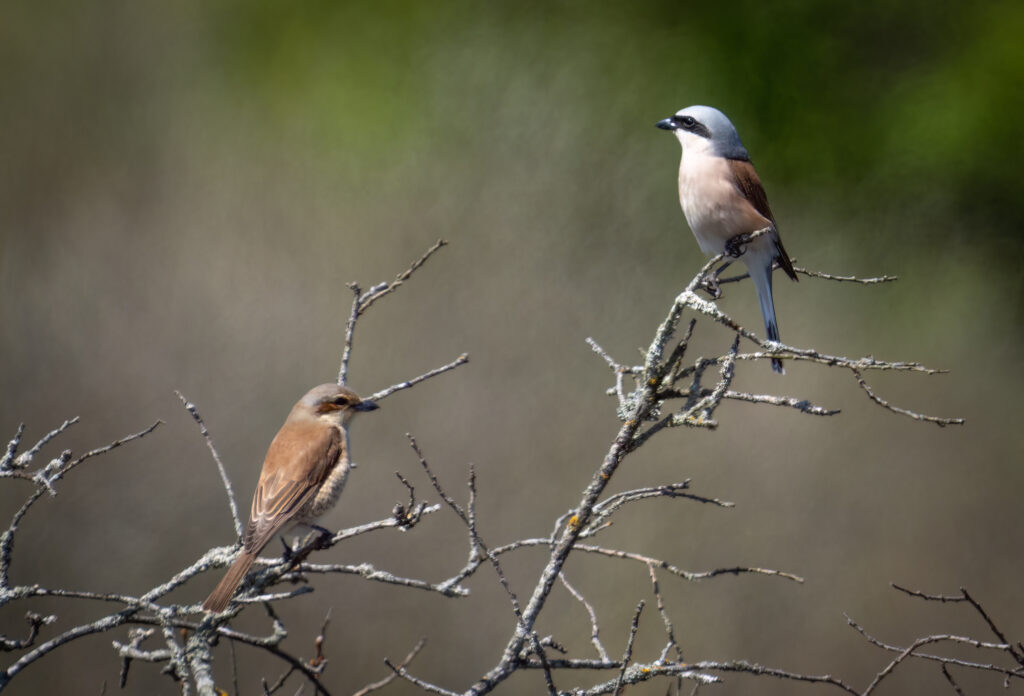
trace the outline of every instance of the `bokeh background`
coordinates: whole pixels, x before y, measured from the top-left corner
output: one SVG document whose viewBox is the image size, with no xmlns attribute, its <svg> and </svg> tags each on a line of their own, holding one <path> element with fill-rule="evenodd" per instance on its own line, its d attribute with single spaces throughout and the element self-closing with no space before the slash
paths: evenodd
<svg viewBox="0 0 1024 696">
<path fill-rule="evenodd" d="M 479 471 L 481 531 L 492 544 L 548 533 L 555 517 L 573 506 L 616 431 L 608 370 L 583 342 L 590 335 L 621 360 L 632 362 L 702 259 L 679 210 L 674 187 L 679 145 L 653 123 L 689 103 L 715 104 L 731 116 L 759 168 L 788 248 L 802 266 L 844 274 L 898 274 L 900 283 L 879 287 L 776 281 L 783 340 L 832 353 L 915 360 L 952 371 L 945 376 L 871 375 L 876 391 L 898 405 L 968 421 L 945 430 L 889 413 L 870 403 L 848 373 L 794 364 L 781 379 L 762 364 L 741 366 L 738 388 L 804 397 L 844 412 L 827 421 L 784 410 L 729 403 L 719 411 L 720 430 L 666 432 L 627 461 L 613 490 L 692 478 L 696 492 L 736 502 L 732 511 L 678 501 L 647 502 L 621 514 L 603 542 L 657 556 L 690 570 L 752 564 L 798 573 L 805 584 L 748 575 L 691 584 L 663 575 L 662 588 L 686 659 L 745 659 L 791 670 L 837 675 L 862 689 L 889 658 L 847 627 L 844 612 L 890 643 L 940 631 L 991 637 L 963 606 L 927 606 L 893 592 L 890 581 L 935 593 L 969 588 L 1014 640 L 1024 638 L 1021 410 L 1024 197 L 1019 182 L 1024 104 L 1024 5 L 1018 2 L 446 3 L 112 1 L 6 3 L 0 28 L 0 435 L 7 440 L 24 421 L 28 443 L 75 414 L 83 421 L 43 453 L 83 452 L 163 418 L 157 433 L 75 471 L 27 517 L 15 551 L 13 582 L 140 593 L 233 536 L 223 491 L 203 440 L 172 391 L 178 389 L 199 406 L 246 508 L 266 446 L 296 397 L 336 375 L 352 280 L 368 285 L 392 278 L 440 236 L 452 242 L 396 295 L 383 300 L 359 326 L 350 383 L 366 394 L 470 352 L 469 366 L 391 398 L 353 428 L 358 469 L 328 527 L 384 518 L 406 493 L 392 474 L 400 470 L 433 499 L 403 436 L 412 431 L 451 492 L 462 495 L 469 462 Z M 495 663 L 515 622 L 492 573 L 472 581 L 473 597 L 456 601 L 350 578 L 319 578 L 316 592 L 282 606 L 292 651 L 308 657 L 323 614 L 332 607 L 325 684 L 335 693 L 352 693 L 428 636 L 413 672 L 460 690 Z M 360 538 L 330 552 L 330 557 L 439 581 L 465 562 L 464 531 L 444 512 L 413 530 Z M 123 632 L 76 642 L 26 670 L 10 687 L 18 695 L 115 691 L 120 663 L 109 647 Z M 635 602 L 652 598 L 645 568 L 606 560 L 574 557 L 566 572 L 597 608 L 609 653 L 621 654 Z M 591 655 L 586 614 L 558 588 L 539 628 L 582 655 Z M 930 694 L 950 687 L 932 665 L 898 669 L 884 694 Z M 527 597 L 545 554 L 529 550 L 504 561 L 514 591 Z M 244 694 L 283 671 L 263 654 L 237 650 Z M 717 694 L 814 692 L 810 687 L 730 675 Z M 753 290 L 729 285 L 721 307 L 760 330 Z M 137 663 L 127 684 L 130 693 L 175 693 L 156 668 Z M 652 612 L 643 624 L 635 655 L 653 660 L 664 643 L 660 622 Z M 77 603 L 33 603 L 69 622 L 105 610 Z M 30 489 L 20 481 L 0 486 L 0 511 L 6 520 Z M 701 326 L 694 354 L 724 351 L 729 335 Z M 0 609 L 0 633 L 22 634 L 25 603 Z M 537 693 L 543 682 L 534 674 L 507 682 L 502 693 Z M 212 573 L 177 594 L 180 601 L 199 601 L 215 583 Z M 994 693 L 999 681 L 956 674 L 970 693 Z M 230 687 L 230 654 L 220 647 L 217 680 Z M 239 625 L 268 630 L 254 610 Z M 636 692 L 664 694 L 664 682 Z"/>
</svg>

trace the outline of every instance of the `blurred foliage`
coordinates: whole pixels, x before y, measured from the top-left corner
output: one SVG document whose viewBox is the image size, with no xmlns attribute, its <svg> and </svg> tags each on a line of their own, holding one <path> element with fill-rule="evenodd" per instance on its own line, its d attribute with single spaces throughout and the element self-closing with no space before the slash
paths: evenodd
<svg viewBox="0 0 1024 696">
<path fill-rule="evenodd" d="M 580 126 L 579 138 L 602 126 L 621 127 L 622 116 L 648 107 L 651 119 L 693 102 L 723 105 L 748 139 L 757 143 L 757 157 L 771 163 L 775 182 L 818 189 L 839 205 L 913 207 L 940 223 L 943 216 L 972 220 L 970 231 L 947 230 L 950 236 L 1019 248 L 1024 206 L 1016 170 L 1024 150 L 1017 126 L 1024 107 L 1024 52 L 1018 39 L 1024 27 L 1024 6 L 1017 2 L 956 3 L 908 2 L 734 2 L 727 13 L 716 3 L 459 2 L 427 4 L 413 2 L 339 3 L 325 1 L 304 3 L 236 2 L 219 7 L 209 41 L 218 48 L 223 84 L 256 96 L 250 107 L 267 112 L 274 128 L 301 120 L 313 139 L 352 158 L 380 158 L 382 142 L 400 152 L 427 133 L 446 148 L 464 139 L 477 146 L 493 141 L 509 115 L 521 119 L 557 91 L 570 90 L 574 110 L 548 126 L 560 132 Z M 521 80 L 530 83 L 526 103 L 503 118 L 503 96 Z M 933 233 L 920 226 L 908 243 L 923 244 Z"/>
</svg>

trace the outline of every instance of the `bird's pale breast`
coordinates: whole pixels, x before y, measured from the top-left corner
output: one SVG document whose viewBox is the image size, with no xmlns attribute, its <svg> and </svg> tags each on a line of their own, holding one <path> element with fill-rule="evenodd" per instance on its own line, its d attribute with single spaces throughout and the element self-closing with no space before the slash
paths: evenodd
<svg viewBox="0 0 1024 696">
<path fill-rule="evenodd" d="M 708 256 L 724 252 L 726 241 L 740 234 L 749 233 L 772 223 L 755 210 L 735 185 L 726 159 L 703 153 L 686 152 L 681 161 L 679 175 L 679 194 L 681 207 L 702 251 Z"/>
</svg>

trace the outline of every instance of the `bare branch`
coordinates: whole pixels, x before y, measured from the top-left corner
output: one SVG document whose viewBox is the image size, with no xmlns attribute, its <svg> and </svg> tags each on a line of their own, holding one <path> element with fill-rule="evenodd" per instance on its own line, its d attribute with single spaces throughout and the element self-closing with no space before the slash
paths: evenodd
<svg viewBox="0 0 1024 696">
<path fill-rule="evenodd" d="M 893 588 L 908 595 L 924 599 L 930 601 L 935 601 L 944 603 L 951 602 L 963 602 L 967 601 L 962 594 L 958 596 L 954 595 L 939 595 L 927 594 L 920 591 L 905 588 L 895 583 L 889 583 Z"/>
<path fill-rule="evenodd" d="M 469 596 L 469 590 L 444 584 L 437 584 L 418 579 L 401 577 L 375 568 L 372 564 L 362 563 L 357 565 L 337 564 L 318 564 L 302 563 L 295 568 L 298 573 L 315 573 L 322 574 L 326 573 L 356 575 L 368 580 L 383 583 L 436 592 L 448 597 Z"/>
<path fill-rule="evenodd" d="M 812 271 L 805 268 L 794 266 L 794 270 L 798 273 L 809 277 L 841 282 L 849 282 L 866 285 L 890 283 L 898 280 L 898 276 L 891 276 L 885 275 L 874 277 L 843 276 L 830 274 L 817 271 Z"/>
<path fill-rule="evenodd" d="M 642 500 L 657 498 L 682 498 L 730 509 L 734 504 L 727 501 L 697 495 L 689 492 L 690 479 L 682 482 L 630 490 L 615 494 L 596 504 L 590 523 L 580 534 L 581 538 L 592 536 L 602 529 L 613 514 L 626 504 Z"/>
<path fill-rule="evenodd" d="M 413 262 L 409 268 L 397 275 L 395 280 L 389 283 L 381 283 L 370 288 L 366 293 L 362 293 L 360 287 L 355 283 L 349 283 L 348 287 L 353 291 L 353 303 L 347 323 L 343 351 L 337 381 L 339 385 L 345 385 L 347 381 L 348 367 L 351 356 L 355 329 L 358 318 L 363 314 L 379 299 L 395 291 L 436 252 L 448 243 L 444 240 L 439 238 L 420 258 Z"/>
<path fill-rule="evenodd" d="M 894 406 L 874 393 L 864 379 L 859 369 L 855 368 L 851 368 L 856 378 L 858 383 L 872 401 L 893 412 L 921 421 L 931 422 L 941 427 L 948 425 L 962 425 L 966 421 L 962 418 L 942 418 L 925 415 L 912 411 Z"/>
<path fill-rule="evenodd" d="M 8 468 L 22 469 L 29 467 L 36 454 L 47 444 L 65 431 L 71 426 L 79 422 L 79 417 L 75 416 L 63 422 L 60 426 L 44 435 L 32 448 L 17 457 L 11 465 L 10 458 L 15 452 L 24 429 L 24 424 L 20 425 L 15 438 L 9 443 L 7 452 L 0 464 L 0 470 Z"/>
<path fill-rule="evenodd" d="M 943 675 L 947 680 L 950 684 L 958 696 L 965 696 L 964 692 L 960 688 L 951 675 L 946 664 L 942 664 L 940 668 Z"/>
<path fill-rule="evenodd" d="M 675 637 L 673 625 L 667 613 L 660 590 L 654 565 L 648 563 L 648 568 L 652 585 L 652 590 L 655 596 L 659 613 L 663 621 L 668 639 L 668 642 L 662 652 L 658 662 L 666 662 L 669 650 L 674 650 L 675 654 L 675 662 L 679 663 L 683 662 L 683 657 L 682 652 Z"/>
<path fill-rule="evenodd" d="M 501 567 L 496 554 L 491 552 L 477 531 L 475 516 L 475 469 L 471 466 L 468 482 L 469 494 L 469 514 L 465 512 L 443 488 L 427 462 L 414 437 L 407 432 L 406 436 L 422 467 L 430 480 L 436 491 L 466 526 L 469 534 L 471 558 L 482 556 L 488 560 L 494 569 L 502 586 L 505 590 L 517 620 L 522 624 L 522 614 L 518 599 L 511 587 Z M 447 589 L 450 585 L 450 581 L 439 585 Z"/>
<path fill-rule="evenodd" d="M 74 459 L 71 450 L 65 450 L 57 457 L 28 476 L 37 486 L 22 505 L 14 514 L 8 527 L 0 536 L 0 606 L 16 596 L 9 586 L 9 573 L 15 535 L 23 518 L 44 492 L 48 492 L 51 496 L 55 496 L 57 492 L 54 486 L 67 473 L 89 459 L 117 448 L 124 444 L 143 437 L 155 430 L 163 422 L 158 420 L 143 430 L 114 441 L 102 447 L 94 449 Z M 76 418 L 68 421 L 41 439 L 40 443 L 49 442 L 77 420 Z M 18 434 L 8 449 L 11 455 L 16 451 L 23 429 L 19 428 Z M 0 470 L 0 478 L 17 475 L 21 477 L 22 471 Z M 31 457 L 24 460 L 19 457 L 13 461 L 17 467 L 24 466 L 18 461 L 31 462 Z M 37 451 L 42 445 L 37 444 L 30 452 Z M 0 677 L 0 688 L 4 683 Z"/>
<path fill-rule="evenodd" d="M 675 299 L 643 354 L 641 366 L 620 364 L 591 338 L 586 341 L 612 370 L 620 427 L 575 505 L 555 520 L 548 538 L 515 538 L 502 546 L 490 547 L 480 534 L 476 468 L 470 467 L 464 506 L 445 490 L 411 435 L 408 441 L 436 493 L 465 525 L 469 552 L 465 566 L 441 583 L 397 575 L 368 563 L 314 563 L 311 555 L 355 536 L 390 527 L 405 531 L 442 506 L 416 502 L 415 488 L 399 474 L 409 501 L 395 506 L 390 517 L 336 532 L 309 535 L 281 558 L 259 559 L 227 611 L 215 614 L 200 612 L 199 606 L 167 603 L 164 597 L 206 571 L 229 564 L 237 554 L 237 546 L 212 548 L 170 579 L 140 596 L 46 588 L 36 585 L 10 587 L 8 573 L 14 537 L 25 514 L 44 493 L 56 494 L 55 482 L 78 464 L 149 432 L 158 425 L 76 458 L 67 450 L 33 472 L 28 468 L 39 451 L 76 421 L 70 419 L 18 458 L 25 426 L 20 427 L 0 460 L 0 477 L 32 480 L 35 486 L 0 539 L 0 604 L 34 596 L 117 604 L 108 616 L 66 630 L 40 645 L 35 645 L 42 626 L 55 620 L 30 614 L 28 638 L 19 640 L 0 637 L 0 651 L 28 651 L 0 674 L 0 689 L 29 664 L 80 637 L 132 625 L 127 641 L 112 643 L 122 661 L 122 683 L 133 660 L 162 663 L 182 693 L 214 694 L 213 648 L 221 638 L 235 644 L 252 646 L 282 660 L 286 669 L 273 685 L 263 682 L 266 695 L 281 691 L 294 673 L 319 694 L 327 694 L 322 678 L 328 659 L 325 643 L 330 611 L 313 642 L 314 657 L 302 660 L 284 648 L 287 630 L 271 604 L 312 591 L 310 585 L 279 587 L 313 573 L 352 574 L 368 580 L 457 597 L 470 593 L 462 583 L 488 563 L 505 591 L 516 620 L 500 659 L 463 693 L 483 696 L 520 670 L 541 670 L 548 695 L 571 693 L 586 696 L 621 693 L 629 687 L 657 678 L 671 678 L 680 692 L 684 678 L 698 686 L 717 682 L 727 672 L 805 682 L 853 694 L 858 692 L 838 678 L 795 673 L 740 661 L 685 663 L 660 585 L 658 569 L 684 580 L 697 581 L 729 574 L 761 574 L 803 582 L 799 576 L 765 568 L 732 566 L 696 573 L 647 555 L 585 543 L 610 525 L 615 514 L 629 503 L 658 498 L 681 498 L 728 508 L 732 503 L 691 493 L 689 480 L 604 494 L 623 460 L 658 433 L 679 426 L 716 428 L 724 400 L 783 407 L 819 417 L 839 413 L 794 397 L 743 392 L 731 388 L 737 371 L 747 363 L 777 358 L 851 370 L 868 396 L 886 410 L 941 425 L 964 422 L 919 414 L 892 406 L 872 393 L 862 376 L 867 370 L 938 373 L 918 363 L 842 357 L 763 340 L 696 293 L 743 277 L 717 280 L 724 254 L 710 260 Z M 564 577 L 565 562 L 575 552 L 645 565 L 667 640 L 656 659 L 633 660 L 644 602 L 637 605 L 622 659 L 610 659 L 599 637 L 598 610 Z M 1007 679 L 1024 678 L 1024 648 L 1009 642 L 986 611 L 963 589 L 959 598 L 896 589 L 925 600 L 968 602 L 1002 643 L 944 633 L 920 638 L 907 647 L 887 646 L 850 621 L 871 643 L 896 654 L 861 695 L 866 696 L 909 658 L 936 661 L 953 690 L 962 693 L 948 666 L 993 671 Z M 586 610 L 597 659 L 574 658 L 553 636 L 540 637 L 536 627 L 558 581 Z M 346 382 L 357 321 L 376 301 L 400 288 L 445 242 L 441 239 L 393 281 L 363 290 L 350 283 L 353 297 L 338 376 L 339 385 Z M 506 553 L 543 546 L 549 554 L 526 603 L 522 606 L 503 567 L 519 557 L 502 558 Z M 686 358 L 698 322 L 704 316 L 734 334 L 719 356 Z M 401 678 L 428 692 L 450 696 L 458 692 L 410 675 L 407 669 L 424 645 L 421 639 L 400 665 L 384 660 L 392 674 L 361 689 L 355 696 L 365 696 Z M 962 645 L 1009 655 L 1021 666 L 1013 668 L 920 652 L 931 643 Z M 209 433 L 195 406 L 177 394 L 200 429 L 221 475 L 238 536 L 242 526 L 232 486 Z M 272 625 L 266 635 L 242 633 L 227 624 L 253 603 L 265 606 Z M 370 395 L 375 402 L 467 363 L 464 353 L 450 363 Z M 568 680 L 564 670 L 602 670 L 610 679 L 589 688 L 555 684 Z M 871 285 L 895 279 L 831 275 L 799 269 L 805 276 Z M 736 240 L 729 248 L 734 252 L 770 231 L 766 228 Z M 159 634 L 163 641 L 147 649 L 146 640 Z M 740 352 L 742 341 L 750 341 L 757 350 Z"/>
<path fill-rule="evenodd" d="M 860 696 L 856 690 L 842 681 L 829 675 L 807 675 L 769 667 L 743 661 L 725 662 L 703 661 L 694 663 L 688 663 L 686 666 L 693 670 L 705 672 L 734 672 L 751 674 L 757 676 L 765 676 L 794 681 L 829 685 L 856 696 Z"/>
<path fill-rule="evenodd" d="M 599 636 L 599 627 L 596 613 L 593 607 L 568 581 L 563 572 L 559 576 L 560 581 L 570 594 L 582 604 L 587 612 L 591 623 L 591 641 L 602 661 L 608 662 L 610 659 L 601 642 Z"/>
<path fill-rule="evenodd" d="M 410 380 L 398 383 L 371 395 L 368 399 L 377 402 L 398 391 L 410 388 L 421 382 L 454 369 L 469 362 L 469 354 L 463 353 L 455 360 L 443 366 L 436 368 Z"/>
<path fill-rule="evenodd" d="M 11 468 L 15 453 L 20 445 L 20 441 L 25 429 L 25 424 L 21 422 L 13 438 L 9 441 L 3 457 L 0 460 L 0 473 L 7 471 Z"/>
<path fill-rule="evenodd" d="M 242 526 L 233 489 L 225 468 L 212 440 L 211 436 L 195 405 L 191 402 L 179 391 L 175 390 L 175 393 L 193 419 L 197 424 L 209 450 L 217 466 L 219 474 L 227 495 L 229 507 L 235 529 L 236 537 L 240 539 L 243 533 Z"/>
<path fill-rule="evenodd" d="M 840 282 L 847 282 L 865 285 L 871 285 L 888 283 L 897 281 L 899 277 L 895 276 L 884 275 L 876 277 L 868 277 L 846 276 L 830 274 L 818 271 L 812 271 L 805 268 L 793 265 L 793 270 L 797 273 L 808 277 Z M 718 284 L 720 285 L 738 282 L 749 278 L 749 272 L 725 278 L 718 279 Z M 777 262 L 773 266 L 773 270 L 781 267 Z"/>
<path fill-rule="evenodd" d="M 639 626 L 639 620 L 645 603 L 642 599 L 637 606 L 631 623 L 629 636 L 621 663 L 621 668 L 614 693 L 617 696 L 622 693 L 626 671 L 632 658 L 633 647 L 635 639 Z"/>
<path fill-rule="evenodd" d="M 789 407 L 810 415 L 831 416 L 841 413 L 839 409 L 829 409 L 815 405 L 807 400 L 780 396 L 752 394 L 727 390 L 722 397 L 726 399 L 745 401 L 751 403 Z"/>
<path fill-rule="evenodd" d="M 558 696 L 558 691 L 555 686 L 550 665 L 545 652 L 536 632 L 532 632 L 530 637 L 534 653 L 540 662 L 549 696 Z"/>
<path fill-rule="evenodd" d="M 367 685 L 352 695 L 354 696 L 365 696 L 386 686 L 398 676 L 398 672 L 394 672 L 380 680 Z M 421 638 L 416 645 L 399 664 L 398 668 L 404 670 L 415 658 L 425 645 L 427 639 Z"/>
<path fill-rule="evenodd" d="M 413 262 L 409 268 L 397 275 L 395 280 L 372 289 L 367 294 L 361 301 L 360 314 L 365 313 L 375 301 L 393 292 L 412 276 L 432 255 L 449 243 L 443 239 L 438 239 L 420 258 Z"/>
<path fill-rule="evenodd" d="M 1017 650 L 995 623 L 984 609 L 981 604 L 972 597 L 964 587 L 959 588 L 965 600 L 978 612 L 989 627 L 992 632 L 1001 642 L 1007 646 L 1007 650 L 1016 661 L 1024 668 L 1024 655 Z"/>
<path fill-rule="evenodd" d="M 1009 677 L 1024 678 L 1024 669 L 1010 669 L 991 663 L 977 662 L 927 653 L 918 652 L 919 648 L 929 644 L 944 642 L 967 645 L 977 648 L 1009 652 L 1009 644 L 988 643 L 968 637 L 949 634 L 939 634 L 926 636 L 916 639 L 908 648 L 888 644 L 874 637 L 848 616 L 846 616 L 849 625 L 859 633 L 870 643 L 887 651 L 899 653 L 899 656 L 889 663 L 877 675 L 864 694 L 868 694 L 901 663 L 909 657 L 922 659 L 984 671 L 996 672 Z"/>
<path fill-rule="evenodd" d="M 29 626 L 29 632 L 26 638 L 20 640 L 14 639 L 7 639 L 5 635 L 0 634 L 0 651 L 6 652 L 26 649 L 33 645 L 41 627 L 55 622 L 58 618 L 52 615 L 44 616 L 31 611 L 26 613 L 25 619 Z"/>
<path fill-rule="evenodd" d="M 387 658 L 384 662 L 395 674 L 415 685 L 427 692 L 439 694 L 442 696 L 461 696 L 456 692 L 450 691 L 437 686 L 414 677 L 406 671 L 405 666 L 394 666 Z"/>
<path fill-rule="evenodd" d="M 89 451 L 69 463 L 65 469 L 56 476 L 54 480 L 91 458 L 104 454 L 135 440 L 140 439 L 153 432 L 156 428 L 165 422 L 161 420 L 157 420 L 151 425 L 142 430 L 119 439 L 115 440 L 104 446 Z"/>
</svg>

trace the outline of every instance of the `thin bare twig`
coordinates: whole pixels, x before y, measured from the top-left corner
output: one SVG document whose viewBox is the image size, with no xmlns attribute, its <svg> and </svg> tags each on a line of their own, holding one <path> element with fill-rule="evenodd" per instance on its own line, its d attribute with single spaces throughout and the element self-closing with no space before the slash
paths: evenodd
<svg viewBox="0 0 1024 696">
<path fill-rule="evenodd" d="M 884 275 L 876 277 L 843 276 L 816 271 L 812 271 L 808 269 L 794 265 L 793 270 L 797 273 L 808 277 L 840 282 L 847 282 L 866 285 L 871 285 L 888 283 L 897 281 L 899 278 L 895 276 Z M 720 285 L 738 282 L 749 278 L 749 272 L 728 277 L 718 279 L 718 284 Z M 776 261 L 773 268 L 776 269 L 781 268 Z"/>
<path fill-rule="evenodd" d="M 935 601 L 944 603 L 951 602 L 963 602 L 967 601 L 963 595 L 943 595 L 927 594 L 923 592 L 903 587 L 895 583 L 890 583 L 891 587 L 910 596 L 924 599 L 930 601 Z"/>
<path fill-rule="evenodd" d="M 565 577 L 564 573 L 559 574 L 559 580 L 571 595 L 583 605 L 589 617 L 591 625 L 591 641 L 597 651 L 600 659 L 607 663 L 610 659 L 601 642 L 599 636 L 599 626 L 596 613 L 593 607 L 568 581 Z"/>
<path fill-rule="evenodd" d="M 346 327 L 344 346 L 337 381 L 340 386 L 347 383 L 348 368 L 353 345 L 355 327 L 358 319 L 364 313 L 379 299 L 393 292 L 402 285 L 436 252 L 448 244 L 444 239 L 438 239 L 420 258 L 413 262 L 409 268 L 396 276 L 395 280 L 388 283 L 381 283 L 372 287 L 363 294 L 357 283 L 349 283 L 348 287 L 353 291 L 353 301 Z"/>
<path fill-rule="evenodd" d="M 404 666 L 395 666 L 386 658 L 384 662 L 396 675 L 417 686 L 428 693 L 440 694 L 442 696 L 461 696 L 457 692 L 451 691 L 417 678 L 408 673 Z"/>
<path fill-rule="evenodd" d="M 907 416 L 915 420 L 934 423 L 940 427 L 944 427 L 947 425 L 962 425 L 966 421 L 962 418 L 943 418 L 931 416 L 894 406 L 874 393 L 868 385 L 862 375 L 859 369 L 855 368 L 851 368 L 859 385 L 869 397 L 873 401 L 886 409 L 899 414 Z"/>
<path fill-rule="evenodd" d="M 965 696 L 964 692 L 963 692 L 950 673 L 946 664 L 942 664 L 940 667 L 941 672 L 950 684 L 958 696 Z"/>
<path fill-rule="evenodd" d="M 675 662 L 679 663 L 683 662 L 683 655 L 674 634 L 674 627 L 667 613 L 660 590 L 654 565 L 648 564 L 648 569 L 652 585 L 652 590 L 655 596 L 659 613 L 663 621 L 668 638 L 668 642 L 663 650 L 658 662 L 666 662 L 670 650 L 674 649 L 676 656 Z"/>
<path fill-rule="evenodd" d="M 365 696 L 386 686 L 398 676 L 398 672 L 394 671 L 382 679 L 367 685 L 351 696 Z M 398 667 L 404 670 L 415 658 L 425 645 L 427 638 L 421 638 L 414 647 L 399 664 Z"/>
<path fill-rule="evenodd" d="M 25 423 L 20 423 L 13 438 L 8 443 L 4 455 L 0 460 L 0 475 L 11 468 L 14 460 L 14 456 L 20 444 L 21 438 L 25 430 Z"/>
<path fill-rule="evenodd" d="M 621 669 L 618 676 L 618 681 L 614 692 L 615 696 L 619 696 L 622 693 L 626 671 L 632 658 L 633 646 L 639 626 L 639 620 L 645 604 L 642 599 L 637 606 L 631 622 L 630 632 L 621 662 Z"/>
<path fill-rule="evenodd" d="M 1024 668 L 1024 655 L 1015 648 L 1013 644 L 998 627 L 979 602 L 972 597 L 964 587 L 959 588 L 964 598 L 981 616 L 992 632 L 1003 644 L 1007 645 L 1007 650 L 1014 659 Z"/>
<path fill-rule="evenodd" d="M 177 396 L 198 426 L 206 444 L 216 464 L 227 498 L 237 538 L 241 539 L 243 532 L 242 525 L 233 488 L 225 467 L 217 451 L 210 434 L 195 404 L 191 402 L 179 391 L 175 390 Z"/>
<path fill-rule="evenodd" d="M 972 661 L 917 651 L 925 645 L 944 642 L 968 645 L 976 648 L 1007 652 L 1010 644 L 988 643 L 968 637 L 949 634 L 939 634 L 926 636 L 916 639 L 909 647 L 904 647 L 887 644 L 873 636 L 848 616 L 846 616 L 849 625 L 864 637 L 871 644 L 888 651 L 900 654 L 877 674 L 874 681 L 864 693 L 868 694 L 903 661 L 911 657 L 978 670 L 996 672 L 1007 677 L 1024 678 L 1024 669 L 1010 669 L 995 664 Z"/>
<path fill-rule="evenodd" d="M 398 391 L 410 388 L 426 380 L 454 369 L 469 362 L 469 357 L 468 353 L 463 353 L 455 360 L 443 366 L 436 368 L 410 380 L 398 383 L 371 395 L 369 399 L 373 401 L 378 402 Z"/>
<path fill-rule="evenodd" d="M 79 422 L 80 418 L 76 416 L 64 421 L 61 425 L 42 436 L 30 449 L 12 460 L 13 455 L 19 445 L 21 436 L 24 431 L 24 424 L 20 424 L 16 435 L 8 445 L 8 449 L 0 463 L 0 471 L 10 468 L 23 469 L 31 465 L 34 458 L 44 446 L 71 427 Z"/>
<path fill-rule="evenodd" d="M 493 691 L 519 669 L 542 669 L 548 694 L 559 693 L 554 680 L 558 670 L 604 670 L 615 678 L 587 689 L 571 688 L 571 693 L 587 696 L 621 693 L 625 688 L 659 677 L 693 681 L 697 687 L 720 680 L 716 673 L 736 672 L 819 684 L 858 693 L 833 676 L 804 675 L 742 662 L 708 662 L 685 664 L 659 585 L 657 568 L 687 580 L 701 580 L 725 574 L 755 573 L 802 581 L 798 576 L 775 570 L 735 566 L 694 573 L 640 553 L 581 543 L 607 528 L 614 513 L 630 502 L 663 497 L 681 497 L 725 507 L 732 503 L 689 493 L 689 482 L 639 488 L 601 497 L 624 458 L 659 432 L 676 425 L 714 428 L 717 408 L 727 399 L 790 408 L 813 415 L 832 415 L 837 412 L 791 397 L 741 392 L 731 388 L 737 369 L 747 362 L 779 358 L 852 370 L 871 399 L 891 411 L 945 425 L 961 419 L 938 419 L 896 408 L 872 394 L 861 375 L 868 370 L 939 372 L 917 363 L 846 358 L 763 340 L 695 293 L 712 285 L 705 280 L 724 256 L 712 258 L 676 299 L 637 366 L 620 364 L 590 338 L 588 343 L 613 371 L 621 426 L 576 506 L 557 518 L 549 538 L 518 539 L 499 547 L 489 547 L 479 535 L 476 472 L 471 466 L 465 508 L 445 491 L 411 435 L 410 444 L 435 490 L 466 526 L 470 556 L 461 571 L 439 583 L 397 576 L 368 564 L 312 564 L 308 555 L 357 535 L 388 527 L 406 530 L 441 506 L 416 502 L 413 486 L 399 476 L 409 492 L 408 506 L 398 505 L 389 518 L 321 537 L 307 537 L 288 558 L 260 559 L 230 611 L 193 621 L 183 619 L 199 607 L 162 603 L 162 598 L 199 574 L 231 561 L 235 547 L 216 547 L 161 585 L 139 597 L 27 586 L 9 587 L 7 573 L 14 534 L 27 509 L 70 469 L 132 437 L 74 459 L 68 450 L 34 473 L 24 471 L 37 452 L 74 421 L 67 421 L 23 456 L 15 458 L 25 427 L 20 427 L 0 461 L 0 475 L 34 480 L 37 485 L 0 540 L 0 605 L 12 599 L 47 596 L 117 603 L 117 611 L 88 625 L 77 626 L 40 645 L 34 645 L 39 626 L 31 623 L 30 636 L 22 641 L 3 639 L 0 647 L 32 650 L 0 674 L 0 689 L 25 666 L 72 640 L 123 625 L 159 627 L 165 644 L 148 651 L 143 642 L 154 631 L 130 633 L 131 641 L 115 646 L 126 668 L 132 659 L 166 663 L 183 693 L 213 693 L 212 648 L 218 637 L 264 650 L 282 660 L 289 668 L 267 693 L 280 690 L 292 673 L 299 672 L 318 693 L 326 693 L 320 678 L 328 660 L 324 645 L 329 612 L 314 643 L 315 655 L 307 664 L 281 647 L 286 631 L 270 603 L 310 591 L 307 586 L 272 593 L 277 583 L 298 580 L 305 573 L 350 573 L 368 579 L 457 597 L 469 593 L 460 583 L 489 562 L 510 601 L 517 624 L 498 662 L 464 693 L 481 695 Z M 646 564 L 668 641 L 656 661 L 634 662 L 633 653 L 644 601 L 637 606 L 623 659 L 610 660 L 599 639 L 597 612 L 566 579 L 562 570 L 573 551 Z M 960 692 L 947 666 L 990 670 L 1011 678 L 1024 678 L 1024 671 L 919 652 L 928 643 L 946 642 L 1005 652 L 1021 663 L 1020 651 L 1008 642 L 982 606 L 962 590 L 962 597 L 947 600 L 969 602 L 1003 643 L 989 643 L 954 635 L 928 636 L 903 649 L 868 638 L 874 644 L 898 653 L 868 688 L 869 693 L 904 661 L 911 658 L 937 660 L 948 682 Z M 550 636 L 540 638 L 535 627 L 557 580 L 587 609 L 597 659 L 574 659 Z M 365 291 L 350 283 L 354 294 L 337 381 L 346 382 L 357 320 L 379 299 L 395 291 L 446 242 L 440 240 L 391 283 L 381 283 Z M 522 608 L 499 561 L 504 554 L 540 545 L 550 554 L 527 603 Z M 735 333 L 728 351 L 682 366 L 699 317 L 706 317 Z M 245 605 L 258 602 L 265 605 L 273 627 L 268 636 L 248 635 L 226 625 Z M 363 696 L 401 678 L 426 691 L 451 696 L 455 692 L 410 675 L 406 668 L 423 646 L 422 639 L 398 667 L 385 660 L 392 674 L 356 693 Z M 179 393 L 213 453 L 227 491 L 237 533 L 242 528 L 230 483 L 204 424 L 193 406 Z M 468 362 L 465 353 L 455 361 L 370 395 L 376 401 Z M 833 276 L 799 269 L 807 276 L 869 284 L 893 279 Z M 740 353 L 741 339 L 750 341 L 759 349 Z M 770 231 L 766 228 L 743 238 L 741 246 Z M 902 590 L 925 599 L 942 597 Z M 698 315 L 684 323 L 687 311 Z"/>
</svg>

